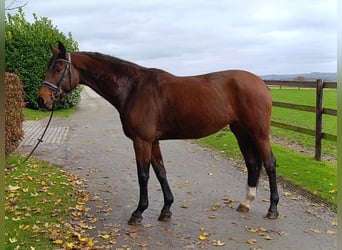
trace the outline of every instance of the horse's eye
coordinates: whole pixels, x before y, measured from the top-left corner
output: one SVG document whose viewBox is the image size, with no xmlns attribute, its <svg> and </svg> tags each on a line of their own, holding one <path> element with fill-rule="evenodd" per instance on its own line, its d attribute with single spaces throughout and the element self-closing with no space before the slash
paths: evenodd
<svg viewBox="0 0 342 250">
<path fill-rule="evenodd" d="M 62 67 L 58 66 L 56 66 L 55 69 L 56 73 L 60 73 L 62 71 Z"/>
</svg>

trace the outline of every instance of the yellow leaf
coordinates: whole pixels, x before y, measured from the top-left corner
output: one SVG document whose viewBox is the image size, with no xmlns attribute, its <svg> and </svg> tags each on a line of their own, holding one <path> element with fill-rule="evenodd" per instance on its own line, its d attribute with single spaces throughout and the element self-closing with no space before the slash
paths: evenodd
<svg viewBox="0 0 342 250">
<path fill-rule="evenodd" d="M 53 236 L 57 235 L 58 231 L 54 229 L 54 231 L 53 229 L 50 233 L 51 236 Z"/>
<path fill-rule="evenodd" d="M 331 230 L 330 230 L 326 230 L 326 234 L 333 235 L 337 234 L 333 231 Z"/>
<path fill-rule="evenodd" d="M 32 181 L 33 179 L 33 177 L 28 175 L 27 178 L 28 180 Z"/>
<path fill-rule="evenodd" d="M 74 247 L 74 243 L 71 242 L 67 242 L 66 244 L 66 248 L 69 249 L 73 249 Z"/>
<path fill-rule="evenodd" d="M 97 235 L 100 237 L 107 240 L 108 239 L 110 238 L 110 235 L 106 234 L 104 235 Z"/>
<path fill-rule="evenodd" d="M 222 205 L 222 203 L 220 202 L 215 202 L 215 205 L 213 206 L 217 207 L 221 207 Z"/>
<path fill-rule="evenodd" d="M 215 219 L 217 217 L 214 215 L 209 215 L 208 218 L 211 219 Z"/>
<path fill-rule="evenodd" d="M 14 198 L 16 195 L 14 193 L 10 193 L 8 196 L 8 198 Z"/>
<path fill-rule="evenodd" d="M 99 220 L 100 219 L 95 217 L 91 219 L 90 222 L 93 223 L 97 222 Z"/>
<path fill-rule="evenodd" d="M 56 201 L 56 203 L 61 203 L 62 202 L 62 198 L 58 198 Z"/>
<path fill-rule="evenodd" d="M 53 241 L 53 243 L 58 244 L 63 244 L 63 240 L 61 239 L 55 239 L 57 240 Z"/>
<path fill-rule="evenodd" d="M 199 234 L 199 239 L 202 241 L 206 240 L 207 238 L 205 235 L 201 234 L 200 236 Z"/>
<path fill-rule="evenodd" d="M 269 235 L 265 235 L 263 238 L 266 240 L 272 240 L 272 239 Z"/>
<path fill-rule="evenodd" d="M 337 190 L 335 189 L 331 190 L 329 190 L 330 195 L 331 194 L 333 194 L 337 193 Z"/>
<path fill-rule="evenodd" d="M 79 241 L 82 242 L 89 242 L 89 238 L 79 238 Z"/>
<path fill-rule="evenodd" d="M 88 246 L 90 247 L 94 246 L 94 243 L 92 239 L 89 239 L 89 241 L 87 243 Z"/>
<path fill-rule="evenodd" d="M 247 243 L 253 245 L 251 244 L 256 244 L 257 240 L 255 239 L 251 239 L 247 240 Z"/>
<path fill-rule="evenodd" d="M 333 226 L 337 226 L 337 222 L 336 221 L 332 221 L 330 224 Z"/>
<path fill-rule="evenodd" d="M 77 232 L 73 232 L 72 234 L 73 236 L 78 238 L 79 240 L 81 238 L 81 234 Z"/>
<path fill-rule="evenodd" d="M 42 179 L 41 184 L 42 186 L 46 186 L 46 182 L 43 180 Z"/>
</svg>

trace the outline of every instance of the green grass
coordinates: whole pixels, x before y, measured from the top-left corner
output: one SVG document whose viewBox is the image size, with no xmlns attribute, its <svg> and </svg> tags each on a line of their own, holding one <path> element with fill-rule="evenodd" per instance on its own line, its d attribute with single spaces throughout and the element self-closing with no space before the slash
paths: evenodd
<svg viewBox="0 0 342 250">
<path fill-rule="evenodd" d="M 28 109 L 30 108 L 25 108 L 24 111 L 25 120 L 40 120 L 46 118 L 47 118 L 50 116 L 51 112 L 47 112 L 38 110 Z M 69 108 L 71 109 L 60 110 L 54 111 L 54 116 L 64 117 L 68 117 L 74 113 L 76 109 L 77 108 Z"/>
<path fill-rule="evenodd" d="M 88 216 L 89 209 L 85 205 L 89 200 L 89 194 L 85 189 L 87 185 L 85 181 L 74 175 L 66 173 L 57 167 L 42 161 L 32 158 L 23 164 L 24 157 L 17 154 L 11 154 L 6 158 L 5 177 L 5 250 L 22 249 L 28 250 L 67 249 L 95 249 L 95 243 L 97 244 L 84 229 L 92 227 L 92 225 L 96 220 L 92 221 Z"/>
<path fill-rule="evenodd" d="M 35 249 L 54 249 L 58 245 L 54 245 L 50 237 L 53 230 L 60 231 L 66 230 L 64 223 L 68 222 L 70 215 L 70 207 L 75 207 L 75 201 L 73 197 L 73 188 L 70 182 L 70 177 L 66 176 L 64 172 L 57 168 L 49 164 L 33 159 L 21 164 L 23 157 L 16 155 L 11 155 L 6 159 L 5 178 L 5 192 L 6 198 L 5 207 L 5 233 L 6 241 L 5 250 L 14 249 L 18 246 L 22 249 L 30 249 L 31 245 Z"/>
</svg>

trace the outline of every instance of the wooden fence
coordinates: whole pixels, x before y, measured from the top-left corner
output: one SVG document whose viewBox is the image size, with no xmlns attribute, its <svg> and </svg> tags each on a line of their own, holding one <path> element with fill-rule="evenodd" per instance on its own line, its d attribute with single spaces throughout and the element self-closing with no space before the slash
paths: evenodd
<svg viewBox="0 0 342 250">
<path fill-rule="evenodd" d="M 303 111 L 316 113 L 316 125 L 315 130 L 310 129 L 287 124 L 274 121 L 271 121 L 271 125 L 277 127 L 284 129 L 293 131 L 305 134 L 315 136 L 315 160 L 321 160 L 322 139 L 333 141 L 337 141 L 337 136 L 332 134 L 324 133 L 322 130 L 322 120 L 323 114 L 333 116 L 337 116 L 337 110 L 333 109 L 323 108 L 323 88 L 337 89 L 337 82 L 325 82 L 319 79 L 318 80 L 308 81 L 295 81 L 273 80 L 263 80 L 269 86 L 291 87 L 306 88 L 316 88 L 316 106 L 312 106 L 302 105 L 273 101 L 273 106 Z"/>
</svg>

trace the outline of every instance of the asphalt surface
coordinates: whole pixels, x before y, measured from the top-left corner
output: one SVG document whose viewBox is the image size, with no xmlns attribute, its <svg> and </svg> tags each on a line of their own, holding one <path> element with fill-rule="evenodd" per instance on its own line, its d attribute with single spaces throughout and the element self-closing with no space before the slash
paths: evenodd
<svg viewBox="0 0 342 250">
<path fill-rule="evenodd" d="M 336 214 L 323 205 L 315 203 L 298 194 L 279 185 L 280 200 L 279 207 L 280 217 L 275 220 L 268 220 L 263 218 L 269 206 L 268 182 L 263 177 L 260 181 L 256 199 L 251 205 L 250 213 L 240 213 L 236 211 L 239 201 L 244 199 L 247 176 L 243 168 L 234 165 L 219 153 L 204 148 L 192 141 L 173 140 L 161 142 L 161 147 L 170 185 L 176 200 L 171 208 L 173 215 L 169 222 L 159 222 L 157 219 L 163 204 L 162 192 L 152 169 L 149 185 L 149 207 L 144 213 L 143 225 L 134 227 L 126 224 L 137 205 L 139 190 L 132 142 L 124 136 L 117 110 L 87 87 L 82 91 L 82 100 L 75 114 L 68 118 L 53 118 L 52 122 L 45 138 L 33 155 L 38 158 L 48 161 L 86 180 L 87 190 L 92 198 L 86 205 L 90 208 L 89 217 L 94 219 L 92 228 L 88 229 L 91 236 L 97 241 L 104 244 L 106 249 L 283 249 L 336 249 Z M 25 123 L 25 139 L 20 146 L 20 152 L 25 153 L 30 151 L 46 124 L 46 120 L 38 122 Z M 100 235 L 111 235 L 110 242 Z"/>
</svg>

